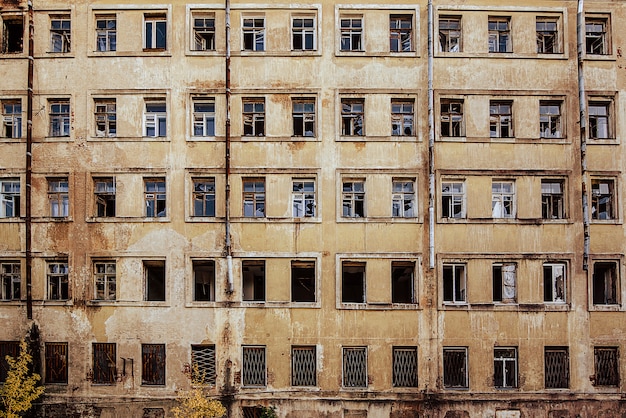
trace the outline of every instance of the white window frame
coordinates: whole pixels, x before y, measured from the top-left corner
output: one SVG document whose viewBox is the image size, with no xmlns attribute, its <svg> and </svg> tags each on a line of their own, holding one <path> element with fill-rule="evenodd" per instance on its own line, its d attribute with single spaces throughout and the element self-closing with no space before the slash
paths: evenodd
<svg viewBox="0 0 626 418">
<path fill-rule="evenodd" d="M 262 52 L 266 50 L 266 20 L 264 16 L 242 16 L 241 24 L 242 30 L 242 39 L 241 50 L 243 51 Z M 246 38 L 252 36 L 250 47 L 246 48 Z"/>
<path fill-rule="evenodd" d="M 292 105 L 293 137 L 316 137 L 316 102 L 314 98 L 292 98 Z M 301 132 L 297 132 L 296 126 L 299 126 Z"/>
<path fill-rule="evenodd" d="M 116 51 L 117 33 L 117 19 L 116 15 L 96 15 L 95 19 L 96 21 L 96 50 L 99 52 L 109 52 Z"/>
<path fill-rule="evenodd" d="M 216 47 L 215 44 L 216 42 L 215 13 L 199 12 L 192 12 L 191 21 L 191 49 L 194 51 L 215 51 Z M 197 21 L 201 22 L 203 25 L 196 25 Z"/>
<path fill-rule="evenodd" d="M 563 122 L 563 100 L 540 100 L 540 111 L 539 115 L 540 121 L 540 138 L 545 139 L 556 139 L 565 137 L 564 132 L 565 126 Z"/>
<path fill-rule="evenodd" d="M 594 140 L 606 140 L 615 139 L 614 131 L 613 127 L 614 101 L 612 98 L 605 98 L 591 97 L 588 102 L 588 138 Z"/>
<path fill-rule="evenodd" d="M 71 112 L 71 105 L 69 99 L 56 99 L 48 101 L 49 109 L 49 137 L 69 137 L 71 132 L 71 122 L 70 118 Z"/>
<path fill-rule="evenodd" d="M 242 135 L 251 137 L 258 136 L 262 137 L 266 135 L 266 107 L 265 98 L 261 97 L 254 98 L 242 98 L 242 122 L 243 126 Z M 248 133 L 246 133 L 246 126 L 250 126 Z"/>
<path fill-rule="evenodd" d="M 440 136 L 448 138 L 456 138 L 465 136 L 464 111 L 464 99 L 456 98 L 442 98 L 440 101 Z M 446 130 L 449 135 L 444 135 L 444 131 L 443 126 L 447 126 Z"/>
<path fill-rule="evenodd" d="M 111 138 L 117 136 L 116 104 L 116 99 L 112 98 L 113 99 L 94 99 L 94 105 L 95 109 L 94 113 L 95 121 L 95 131 L 96 137 L 107 137 Z M 105 128 L 100 130 L 99 127 Z"/>
<path fill-rule="evenodd" d="M 1 138 L 7 138 L 18 139 L 22 137 L 22 107 L 20 99 L 13 99 L 11 100 L 3 100 L 0 102 L 2 114 L 2 125 Z"/>
<path fill-rule="evenodd" d="M 148 13 L 144 15 L 144 50 L 151 51 L 155 50 L 160 51 L 167 50 L 168 36 L 167 13 Z M 160 30 L 163 31 L 163 39 L 164 45 L 160 46 L 159 43 L 159 38 L 158 34 Z"/>
<path fill-rule="evenodd" d="M 46 262 L 46 300 L 58 300 L 60 301 L 69 300 L 69 266 L 67 260 L 52 260 Z M 64 299 L 63 290 L 64 285 L 67 286 L 67 294 Z M 56 285 L 57 289 L 57 292 L 52 291 Z"/>
<path fill-rule="evenodd" d="M 498 346 L 494 348 L 494 385 L 496 389 L 513 389 L 518 387 L 518 351 L 517 347 L 504 347 Z M 502 385 L 496 385 L 496 369 L 495 365 L 497 361 L 501 365 L 502 377 L 501 375 Z M 511 385 L 507 385 L 507 371 L 513 374 L 513 381 Z M 507 351 L 513 353 L 512 357 L 506 354 Z M 499 356 L 497 352 L 501 352 Z"/>
<path fill-rule="evenodd" d="M 193 190 L 192 195 L 192 217 L 216 217 L 216 184 L 215 177 L 194 177 L 192 180 L 192 186 Z M 213 202 L 213 214 L 207 214 L 207 202 L 211 202 L 211 197 Z M 201 214 L 198 214 L 196 210 L 196 203 L 200 203 L 202 208 Z M 202 187 L 198 188 L 201 183 Z"/>
<path fill-rule="evenodd" d="M 415 102 L 411 99 L 391 99 L 391 136 L 415 136 Z"/>
<path fill-rule="evenodd" d="M 412 52 L 414 51 L 413 30 L 413 14 L 408 14 L 395 13 L 390 15 L 390 52 L 395 53 Z M 403 22 L 407 22 L 408 20 L 409 26 L 407 27 L 403 27 Z M 398 48 L 394 50 L 394 40 Z"/>
<path fill-rule="evenodd" d="M 363 218 L 367 216 L 366 207 L 366 192 L 365 179 L 361 178 L 357 179 L 342 179 L 342 218 Z M 358 213 L 357 208 L 357 204 L 361 201 L 362 213 Z"/>
<path fill-rule="evenodd" d="M 415 218 L 417 215 L 416 182 L 415 178 L 392 178 L 392 217 L 399 218 Z"/>
<path fill-rule="evenodd" d="M 19 178 L 0 178 L 0 218 L 12 218 L 19 217 L 21 213 L 21 182 Z M 8 209 L 12 207 L 12 211 Z"/>
<path fill-rule="evenodd" d="M 312 178 L 294 178 L 292 181 L 292 215 L 294 218 L 311 217 L 316 217 L 317 213 L 316 202 L 316 181 Z"/>
<path fill-rule="evenodd" d="M 94 260 L 93 263 L 94 287 L 94 300 L 113 301 L 117 299 L 117 266 L 115 260 Z"/>
<path fill-rule="evenodd" d="M 544 295 L 543 299 L 545 304 L 566 304 L 568 299 L 567 292 L 567 264 L 562 262 L 547 262 L 543 264 L 543 290 Z M 549 286 L 550 293 L 550 297 L 547 298 L 546 286 Z"/>
<path fill-rule="evenodd" d="M 511 17 L 507 16 L 488 16 L 488 29 L 489 31 L 488 48 L 489 53 L 509 53 L 513 52 L 511 34 Z M 505 42 L 503 51 L 501 50 L 502 42 L 503 38 Z M 507 24 L 504 27 L 503 24 Z"/>
<path fill-rule="evenodd" d="M 215 137 L 215 119 L 216 115 L 215 110 L 215 99 L 212 97 L 194 97 L 192 101 L 193 110 L 192 132 L 192 136 L 197 137 Z"/>
<path fill-rule="evenodd" d="M 55 53 L 67 53 L 71 52 L 71 18 L 69 14 L 65 14 L 61 15 L 50 15 L 50 52 Z"/>
<path fill-rule="evenodd" d="M 492 100 L 490 103 L 490 138 L 513 138 L 514 136 L 513 103 L 512 101 L 496 101 Z"/>
<path fill-rule="evenodd" d="M 265 177 L 244 177 L 242 180 L 242 216 L 249 218 L 263 218 L 267 216 L 266 212 L 267 208 L 266 194 L 267 192 L 267 183 Z M 246 208 L 251 208 L 252 212 L 246 210 Z"/>
<path fill-rule="evenodd" d="M 511 180 L 492 180 L 492 219 L 514 219 L 516 216 L 516 196 L 515 181 Z M 509 212 L 505 209 L 510 206 Z"/>
<path fill-rule="evenodd" d="M 291 45 L 292 51 L 313 51 L 317 50 L 317 21 L 315 16 L 295 15 L 291 19 L 291 30 L 292 34 L 291 41 Z M 297 36 L 301 37 L 301 47 L 297 49 L 295 40 Z M 307 48 L 307 41 L 309 38 L 311 46 Z M 300 26 L 296 26 L 296 22 L 302 21 Z M 311 26 L 307 25 L 311 20 Z"/>
<path fill-rule="evenodd" d="M 340 103 L 341 109 L 341 136 L 356 136 L 361 137 L 365 136 L 365 99 L 361 98 L 343 98 Z"/>
<path fill-rule="evenodd" d="M 340 16 L 339 22 L 340 28 L 340 51 L 345 52 L 360 52 L 364 51 L 364 21 L 363 16 L 347 15 L 343 16 Z"/>
<path fill-rule="evenodd" d="M 65 218 L 69 216 L 69 182 L 67 177 L 48 178 L 48 194 L 50 217 L 57 218 Z"/>
<path fill-rule="evenodd" d="M 145 107 L 143 125 L 143 133 L 145 137 L 167 137 L 167 106 L 165 100 L 147 100 L 145 103 Z M 150 130 L 152 130 L 153 134 L 150 134 Z"/>
<path fill-rule="evenodd" d="M 144 203 L 146 208 L 145 217 L 150 218 L 167 217 L 167 182 L 165 177 L 147 177 L 142 180 L 144 180 Z M 163 210 L 159 211 L 159 202 L 163 202 Z"/>
<path fill-rule="evenodd" d="M 590 189 L 591 197 L 590 202 L 591 220 L 595 222 L 616 220 L 618 211 L 618 199 L 616 194 L 617 186 L 616 178 L 603 178 L 595 177 L 591 179 L 591 185 Z M 605 206 L 608 210 L 604 211 L 599 210 Z M 607 215 L 601 216 L 604 212 Z"/>
<path fill-rule="evenodd" d="M 465 180 L 458 179 L 442 179 L 441 184 L 441 205 L 442 203 L 441 216 L 444 219 L 466 219 L 466 185 Z M 458 207 L 460 204 L 460 211 L 455 213 L 455 207 Z M 444 207 L 447 207 L 448 216 L 445 216 L 446 211 L 444 211 Z M 458 212 L 458 216 L 454 216 L 457 214 Z"/>
<path fill-rule="evenodd" d="M 467 292 L 468 288 L 467 283 L 467 264 L 459 262 L 444 262 L 442 265 L 442 301 L 444 305 L 464 305 L 468 304 L 468 296 Z M 452 274 L 451 278 L 451 283 L 446 284 L 445 269 L 451 269 Z M 446 287 L 451 287 L 451 298 L 446 301 Z"/>
</svg>

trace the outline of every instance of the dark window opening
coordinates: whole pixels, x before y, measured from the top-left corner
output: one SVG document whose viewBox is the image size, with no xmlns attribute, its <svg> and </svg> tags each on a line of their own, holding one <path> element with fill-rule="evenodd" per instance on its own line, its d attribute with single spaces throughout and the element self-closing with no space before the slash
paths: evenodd
<svg viewBox="0 0 626 418">
<path fill-rule="evenodd" d="M 465 265 L 458 264 L 443 265 L 443 302 L 460 303 L 466 303 L 466 284 Z"/>
<path fill-rule="evenodd" d="M 292 261 L 291 266 L 291 298 L 292 302 L 316 302 L 315 266 L 315 262 L 311 261 Z"/>
<path fill-rule="evenodd" d="M 365 303 L 365 270 L 366 264 L 363 262 L 342 262 L 342 303 Z"/>
<path fill-rule="evenodd" d="M 100 178 L 94 180 L 95 186 L 96 210 L 96 217 L 115 217 L 116 213 L 116 201 L 115 178 Z"/>
<path fill-rule="evenodd" d="M 609 305 L 618 303 L 618 272 L 617 263 L 613 262 L 594 262 L 593 277 L 593 301 L 594 305 Z"/>
<path fill-rule="evenodd" d="M 2 50 L 1 48 L 2 53 L 21 53 L 23 50 L 23 46 L 24 26 L 23 19 L 21 16 L 14 18 L 3 17 Z"/>
<path fill-rule="evenodd" d="M 165 344 L 142 344 L 142 385 L 165 385 L 165 379 L 166 351 Z"/>
<path fill-rule="evenodd" d="M 165 301 L 166 292 L 165 285 L 165 261 L 143 261 L 144 266 L 146 285 L 146 301 Z"/>
<path fill-rule="evenodd" d="M 45 383 L 54 384 L 66 384 L 68 381 L 68 343 L 45 343 Z"/>
<path fill-rule="evenodd" d="M 260 302 L 265 301 L 265 261 L 261 260 L 245 260 L 242 262 L 243 286 L 243 301 L 256 301 Z"/>
<path fill-rule="evenodd" d="M 394 261 L 391 266 L 392 272 L 392 303 L 403 303 L 410 304 L 415 303 L 414 281 L 415 263 L 408 261 Z"/>
<path fill-rule="evenodd" d="M 215 301 L 215 262 L 211 260 L 193 260 L 194 290 L 194 301 Z"/>
</svg>

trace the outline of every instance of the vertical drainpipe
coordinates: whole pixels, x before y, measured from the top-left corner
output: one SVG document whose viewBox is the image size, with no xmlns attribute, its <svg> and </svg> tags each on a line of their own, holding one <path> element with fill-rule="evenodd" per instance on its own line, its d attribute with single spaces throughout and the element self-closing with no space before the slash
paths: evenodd
<svg viewBox="0 0 626 418">
<path fill-rule="evenodd" d="M 585 32 L 583 6 L 584 0 L 578 0 L 577 23 L 577 53 L 578 75 L 579 120 L 580 130 L 581 176 L 581 182 L 583 214 L 584 243 L 583 256 L 583 270 L 588 270 L 590 243 L 589 213 L 587 187 L 587 161 L 586 156 L 587 136 L 586 121 L 587 109 L 585 93 L 583 66 L 584 36 Z"/>
<path fill-rule="evenodd" d="M 32 221 L 31 214 L 32 170 L 32 129 L 33 107 L 33 85 L 34 63 L 34 37 L 33 0 L 28 0 L 28 18 L 29 22 L 28 37 L 28 60 L 27 103 L 27 126 L 26 149 L 26 176 L 25 181 L 26 185 L 25 196 L 25 254 L 26 270 L 25 275 L 26 285 L 27 317 L 29 320 L 33 318 L 32 309 L 32 256 L 31 225 Z"/>
<path fill-rule="evenodd" d="M 231 97 L 230 66 L 231 55 L 230 34 L 230 0 L 225 0 L 225 38 L 226 43 L 225 64 L 225 88 L 226 110 L 225 143 L 225 250 L 227 262 L 227 289 L 229 293 L 234 292 L 232 254 L 230 214 L 230 171 L 231 119 L 230 107 Z"/>
<path fill-rule="evenodd" d="M 433 38 L 434 34 L 433 23 L 433 13 L 432 0 L 428 0 L 428 92 L 428 114 L 429 140 L 428 144 L 429 154 L 429 242 L 429 268 L 432 269 L 435 267 L 435 248 L 434 225 L 434 208 L 435 180 L 434 157 L 434 104 L 433 81 L 433 57 L 434 53 Z"/>
</svg>

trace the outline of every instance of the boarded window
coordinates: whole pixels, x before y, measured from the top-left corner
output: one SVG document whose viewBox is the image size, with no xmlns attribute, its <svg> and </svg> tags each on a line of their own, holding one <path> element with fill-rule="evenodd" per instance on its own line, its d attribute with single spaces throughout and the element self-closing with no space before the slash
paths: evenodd
<svg viewBox="0 0 626 418">
<path fill-rule="evenodd" d="M 243 350 L 242 377 L 242 382 L 244 386 L 266 386 L 266 351 L 264 346 L 245 346 Z"/>
<path fill-rule="evenodd" d="M 292 302 L 316 302 L 315 268 L 315 261 L 292 261 L 291 266 L 291 298 Z"/>
<path fill-rule="evenodd" d="M 467 348 L 463 347 L 459 348 L 443 348 L 443 377 L 444 387 L 447 388 L 466 389 L 469 387 L 468 380 L 468 369 Z"/>
<path fill-rule="evenodd" d="M 215 385 L 216 381 L 216 358 L 215 345 L 192 345 L 192 359 L 192 371 L 194 374 L 194 380 L 199 381 L 205 384 Z"/>
<path fill-rule="evenodd" d="M 165 377 L 166 351 L 165 344 L 142 344 L 142 385 L 165 385 Z"/>
<path fill-rule="evenodd" d="M 594 347 L 595 382 L 594 383 L 595 386 L 619 386 L 620 381 L 619 374 L 619 347 Z"/>
<path fill-rule="evenodd" d="M 316 346 L 302 346 L 300 347 L 292 347 L 292 386 L 316 386 Z"/>
<path fill-rule="evenodd" d="M 113 384 L 116 380 L 116 343 L 93 343 L 93 383 L 98 384 Z"/>
<path fill-rule="evenodd" d="M 0 341 L 0 382 L 5 382 L 9 368 L 8 364 L 6 360 L 6 356 L 10 356 L 14 358 L 17 358 L 19 351 L 19 342 L 15 341 Z"/>
<path fill-rule="evenodd" d="M 545 347 L 545 388 L 569 388 L 569 356 L 567 347 Z"/>
<path fill-rule="evenodd" d="M 68 383 L 68 343 L 61 342 L 59 343 L 45 343 L 45 383 L 54 384 L 64 384 Z"/>
<path fill-rule="evenodd" d="M 417 387 L 418 382 L 417 365 L 417 347 L 393 347 L 393 387 Z"/>
<path fill-rule="evenodd" d="M 343 347 L 343 386 L 349 388 L 366 388 L 368 383 L 367 372 L 367 347 Z"/>
</svg>

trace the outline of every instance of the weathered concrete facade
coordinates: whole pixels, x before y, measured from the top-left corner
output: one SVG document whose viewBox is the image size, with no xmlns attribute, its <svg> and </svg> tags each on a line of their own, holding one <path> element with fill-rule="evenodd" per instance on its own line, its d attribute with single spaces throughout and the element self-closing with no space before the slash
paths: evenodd
<svg viewBox="0 0 626 418">
<path fill-rule="evenodd" d="M 2 105 L 0 259 L 2 264 L 1 349 L 9 353 L 35 322 L 39 328 L 46 394 L 40 416 L 167 417 L 177 391 L 190 385 L 182 370 L 191 362 L 207 370 L 213 394 L 227 405 L 231 417 L 254 416 L 254 405 L 275 405 L 281 417 L 626 417 L 622 386 L 626 365 L 619 356 L 626 348 L 626 301 L 623 210 L 626 61 L 624 57 L 626 1 L 585 1 L 579 78 L 576 1 L 504 1 L 446 2 L 424 2 L 233 2 L 224 4 L 33 0 L 32 171 L 26 165 L 28 81 L 28 3 L 4 0 L 1 4 L 0 101 Z M 433 51 L 429 60 L 428 28 L 433 27 Z M 27 296 L 27 264 L 32 282 L 31 302 Z"/>
</svg>

